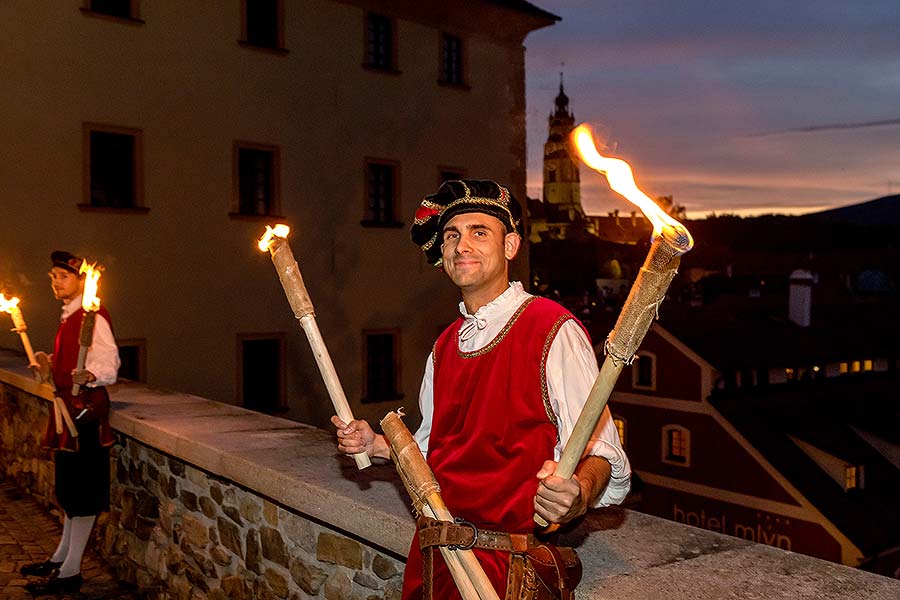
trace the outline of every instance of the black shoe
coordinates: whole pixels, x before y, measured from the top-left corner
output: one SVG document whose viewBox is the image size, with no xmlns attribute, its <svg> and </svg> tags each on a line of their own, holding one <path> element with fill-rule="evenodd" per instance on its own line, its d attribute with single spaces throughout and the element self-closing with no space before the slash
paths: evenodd
<svg viewBox="0 0 900 600">
<path fill-rule="evenodd" d="M 54 562 L 48 558 L 47 560 L 40 562 L 27 564 L 21 567 L 19 571 L 22 575 L 29 576 L 40 576 L 45 577 L 50 575 L 54 570 L 59 568 L 63 564 L 60 562 Z"/>
<path fill-rule="evenodd" d="M 83 582 L 83 578 L 80 573 L 73 576 L 60 578 L 57 570 L 49 577 L 37 582 L 30 582 L 23 587 L 34 596 L 53 594 L 60 592 L 78 592 Z"/>
</svg>

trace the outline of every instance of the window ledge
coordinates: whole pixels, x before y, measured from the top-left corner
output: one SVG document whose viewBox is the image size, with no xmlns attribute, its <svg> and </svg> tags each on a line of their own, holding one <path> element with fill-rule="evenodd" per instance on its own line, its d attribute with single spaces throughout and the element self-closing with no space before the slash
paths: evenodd
<svg viewBox="0 0 900 600">
<path fill-rule="evenodd" d="M 140 26 L 145 24 L 145 20 L 134 17 L 122 17 L 92 10 L 93 9 L 83 7 L 79 9 L 84 16 L 117 22 L 124 24 Z"/>
<path fill-rule="evenodd" d="M 257 221 L 266 220 L 270 221 L 277 220 L 284 220 L 287 218 L 283 215 L 277 214 L 266 214 L 264 215 L 248 214 L 236 212 L 230 212 L 228 216 L 233 219 L 240 220 L 246 220 Z"/>
<path fill-rule="evenodd" d="M 80 211 L 91 212 L 125 213 L 128 214 L 145 214 L 149 212 L 150 208 L 145 206 L 129 207 L 100 206 L 89 204 L 78 203 L 77 206 Z"/>
<path fill-rule="evenodd" d="M 403 72 L 393 67 L 384 67 L 380 66 L 370 63 L 365 62 L 361 64 L 361 65 L 364 70 L 372 72 L 377 73 L 388 75 L 392 75 L 397 76 L 402 74 Z"/>
<path fill-rule="evenodd" d="M 245 40 L 238 40 L 239 45 L 244 48 L 261 52 L 280 56 L 284 56 L 290 53 L 288 49 L 281 47 L 275 47 L 259 45 Z"/>
<path fill-rule="evenodd" d="M 375 228 L 379 228 L 396 229 L 402 228 L 406 225 L 402 222 L 394 222 L 396 221 L 387 222 L 368 220 L 361 220 L 360 223 L 363 227 Z"/>
<path fill-rule="evenodd" d="M 464 83 L 454 83 L 442 80 L 439 79 L 437 82 L 439 86 L 447 88 L 454 89 L 462 91 L 470 91 L 471 87 Z"/>
</svg>

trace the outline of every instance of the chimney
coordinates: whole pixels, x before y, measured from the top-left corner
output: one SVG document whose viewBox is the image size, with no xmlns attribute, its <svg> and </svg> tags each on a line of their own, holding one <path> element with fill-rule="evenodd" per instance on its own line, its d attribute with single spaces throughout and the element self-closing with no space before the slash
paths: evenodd
<svg viewBox="0 0 900 600">
<path fill-rule="evenodd" d="M 617 209 L 614 210 L 614 215 L 616 227 L 620 225 L 619 216 L 619 210 Z"/>
<path fill-rule="evenodd" d="M 632 228 L 637 228 L 636 211 L 632 210 L 630 213 L 631 219 L 631 224 Z"/>
<path fill-rule="evenodd" d="M 789 319 L 800 327 L 808 327 L 811 322 L 812 287 L 816 281 L 816 277 L 811 271 L 799 269 L 793 271 L 790 276 L 789 297 Z"/>
</svg>

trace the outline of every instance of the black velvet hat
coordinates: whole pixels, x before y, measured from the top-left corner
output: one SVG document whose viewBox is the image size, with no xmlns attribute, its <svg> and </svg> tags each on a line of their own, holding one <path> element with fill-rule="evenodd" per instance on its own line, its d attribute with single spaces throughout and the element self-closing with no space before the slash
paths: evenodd
<svg viewBox="0 0 900 600">
<path fill-rule="evenodd" d="M 522 210 L 519 203 L 506 187 L 490 180 L 450 180 L 443 183 L 436 193 L 426 196 L 416 212 L 414 222 L 410 230 L 412 241 L 422 249 L 429 263 L 437 267 L 442 266 L 441 235 L 445 224 L 456 215 L 467 213 L 482 213 L 495 217 L 503 223 L 508 233 L 516 233 L 523 237 Z"/>
<path fill-rule="evenodd" d="M 77 257 L 69 252 L 57 250 L 51 253 L 52 266 L 64 269 L 74 274 L 78 275 L 83 261 L 81 258 Z"/>
</svg>

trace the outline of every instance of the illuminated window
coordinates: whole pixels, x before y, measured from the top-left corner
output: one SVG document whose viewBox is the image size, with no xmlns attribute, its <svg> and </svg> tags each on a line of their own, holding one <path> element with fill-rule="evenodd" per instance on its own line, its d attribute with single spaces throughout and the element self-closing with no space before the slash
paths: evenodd
<svg viewBox="0 0 900 600">
<path fill-rule="evenodd" d="M 638 353 L 637 359 L 632 365 L 632 385 L 634 389 L 656 390 L 656 355 L 652 353 L 643 351 Z"/>
<path fill-rule="evenodd" d="M 620 417 L 614 416 L 613 419 L 614 424 L 617 430 L 621 446 L 625 449 L 626 439 L 626 421 Z"/>
<path fill-rule="evenodd" d="M 872 371 L 873 369 L 873 362 L 871 359 L 867 359 L 863 361 L 862 370 L 865 371 Z"/>
<path fill-rule="evenodd" d="M 83 128 L 84 180 L 83 200 L 80 207 L 112 209 L 143 210 L 142 159 L 142 131 L 137 129 L 89 123 L 84 123 Z"/>
<path fill-rule="evenodd" d="M 244 216 L 277 216 L 280 208 L 280 183 L 279 179 L 280 169 L 280 152 L 277 146 L 243 142 L 234 142 L 234 192 L 235 196 L 232 214 Z"/>
<path fill-rule="evenodd" d="M 849 370 L 849 366 L 847 362 L 841 362 L 839 365 L 839 373 L 842 374 L 847 374 Z"/>
<path fill-rule="evenodd" d="M 662 458 L 663 462 L 682 466 L 689 466 L 690 460 L 690 431 L 682 426 L 676 425 L 668 425 L 662 428 Z"/>
<path fill-rule="evenodd" d="M 862 489 L 864 486 L 864 469 L 863 465 L 846 465 L 844 469 L 844 484 L 845 490 L 856 489 Z"/>
<path fill-rule="evenodd" d="M 857 360 L 856 361 L 852 361 L 851 366 L 851 372 L 856 373 L 860 372 L 861 368 L 861 362 Z"/>
<path fill-rule="evenodd" d="M 792 368 L 786 368 L 785 371 L 785 377 L 788 381 L 795 380 L 796 378 L 796 374 L 794 369 Z"/>
</svg>

